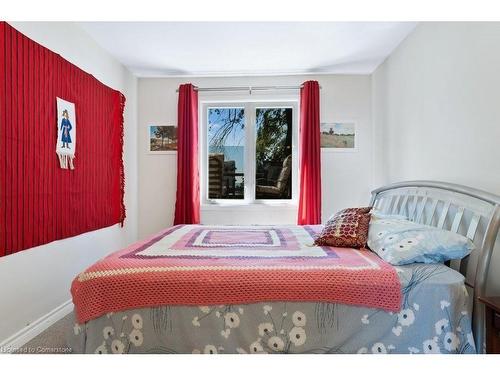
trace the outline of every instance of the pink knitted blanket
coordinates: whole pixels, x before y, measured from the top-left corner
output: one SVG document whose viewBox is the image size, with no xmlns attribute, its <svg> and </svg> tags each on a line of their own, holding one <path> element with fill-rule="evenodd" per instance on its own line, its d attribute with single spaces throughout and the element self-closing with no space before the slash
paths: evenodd
<svg viewBox="0 0 500 375">
<path fill-rule="evenodd" d="M 357 305 L 399 312 L 401 301 L 400 283 L 395 269 L 370 251 L 341 248 L 312 246 L 314 235 L 320 230 L 320 226 L 217 226 L 185 225 L 172 227 L 144 241 L 112 254 L 96 263 L 75 278 L 71 289 L 78 322 L 82 323 L 107 313 L 135 308 L 165 305 L 209 305 L 254 303 L 265 301 L 291 301 L 327 302 Z"/>
</svg>

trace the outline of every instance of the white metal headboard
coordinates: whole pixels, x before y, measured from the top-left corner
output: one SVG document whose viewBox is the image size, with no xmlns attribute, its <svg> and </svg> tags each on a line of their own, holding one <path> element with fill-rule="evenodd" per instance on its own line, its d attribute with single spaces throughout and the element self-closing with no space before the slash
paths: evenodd
<svg viewBox="0 0 500 375">
<path fill-rule="evenodd" d="M 461 261 L 455 261 L 449 262 L 448 266 L 462 273 L 465 277 L 465 283 L 473 294 L 473 329 L 477 351 L 481 354 L 484 350 L 485 334 L 485 320 L 484 305 L 477 299 L 485 293 L 490 261 L 500 227 L 500 196 L 465 186 L 437 181 L 409 181 L 384 186 L 373 191 L 370 205 L 385 213 L 403 214 L 412 221 L 448 230 L 465 235 L 475 243 L 477 249 Z"/>
</svg>

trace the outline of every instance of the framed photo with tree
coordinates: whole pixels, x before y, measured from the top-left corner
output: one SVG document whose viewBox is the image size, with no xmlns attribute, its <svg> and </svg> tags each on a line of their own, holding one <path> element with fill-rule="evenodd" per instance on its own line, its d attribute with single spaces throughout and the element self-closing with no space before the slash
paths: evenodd
<svg viewBox="0 0 500 375">
<path fill-rule="evenodd" d="M 149 153 L 158 154 L 169 154 L 177 152 L 177 126 L 171 125 L 148 125 L 148 134 L 149 140 L 148 145 L 149 149 Z"/>
</svg>

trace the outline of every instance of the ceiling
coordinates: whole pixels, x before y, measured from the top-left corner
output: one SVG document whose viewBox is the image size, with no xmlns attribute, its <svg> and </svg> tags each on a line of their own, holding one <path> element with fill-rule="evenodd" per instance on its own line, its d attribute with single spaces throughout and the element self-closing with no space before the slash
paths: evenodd
<svg viewBox="0 0 500 375">
<path fill-rule="evenodd" d="M 142 77 L 175 76 L 235 76 L 258 75 L 313 74 L 370 74 L 398 45 L 417 25 L 412 22 L 80 22 L 79 25 L 95 39 L 97 43 L 138 76 Z"/>
</svg>

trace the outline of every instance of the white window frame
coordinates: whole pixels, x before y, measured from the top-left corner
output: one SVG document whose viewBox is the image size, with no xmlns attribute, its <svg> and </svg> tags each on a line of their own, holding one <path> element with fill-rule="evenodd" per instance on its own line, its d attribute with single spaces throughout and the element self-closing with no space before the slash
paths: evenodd
<svg viewBox="0 0 500 375">
<path fill-rule="evenodd" d="M 235 101 L 219 101 L 209 100 L 200 102 L 199 124 L 200 164 L 200 182 L 201 204 L 206 207 L 225 206 L 253 206 L 257 207 L 265 205 L 274 206 L 297 206 L 298 196 L 298 100 L 247 100 L 244 99 Z M 245 128 L 244 179 L 245 183 L 244 188 L 244 199 L 212 199 L 208 198 L 208 181 L 207 177 L 208 171 L 208 108 L 244 108 Z M 256 150 L 256 131 L 255 120 L 257 108 L 292 108 L 292 195 L 291 199 L 255 199 L 256 174 L 256 166 L 255 162 Z"/>
</svg>

